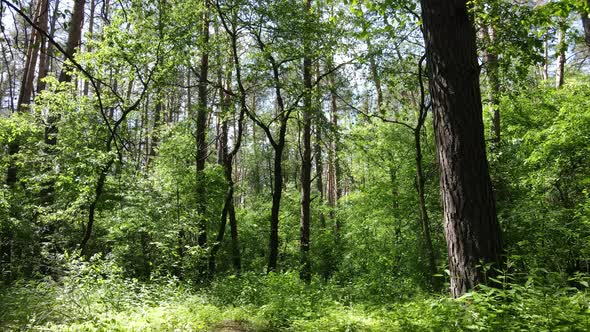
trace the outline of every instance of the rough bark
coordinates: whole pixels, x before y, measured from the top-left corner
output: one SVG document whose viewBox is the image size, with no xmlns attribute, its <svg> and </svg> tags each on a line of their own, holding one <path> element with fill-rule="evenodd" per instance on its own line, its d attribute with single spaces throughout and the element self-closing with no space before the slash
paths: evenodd
<svg viewBox="0 0 590 332">
<path fill-rule="evenodd" d="M 502 249 L 500 237 L 500 228 L 498 223 L 486 156 L 477 53 L 475 31 L 468 13 L 467 0 L 421 0 L 425 42 L 429 67 L 431 97 L 433 106 L 435 134 L 440 172 L 441 193 L 443 204 L 444 226 L 448 252 L 448 263 L 451 276 L 451 292 L 454 297 L 458 297 L 486 279 L 478 265 L 482 263 L 500 264 Z"/>
</svg>

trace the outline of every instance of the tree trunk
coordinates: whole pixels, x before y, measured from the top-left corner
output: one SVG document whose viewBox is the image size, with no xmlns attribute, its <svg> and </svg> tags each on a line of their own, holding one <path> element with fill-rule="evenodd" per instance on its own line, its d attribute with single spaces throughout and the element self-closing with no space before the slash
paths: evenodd
<svg viewBox="0 0 590 332">
<path fill-rule="evenodd" d="M 91 0 L 90 5 L 90 12 L 88 28 L 89 36 L 91 40 L 93 37 L 94 29 L 95 5 L 95 0 Z M 89 84 L 88 80 L 85 80 L 84 82 L 83 91 L 83 95 L 88 97 L 89 93 Z M 87 52 L 91 52 L 93 50 L 89 47 L 88 46 L 87 51 Z"/>
<path fill-rule="evenodd" d="M 209 1 L 204 1 L 203 21 L 201 30 L 202 36 L 201 36 L 204 49 L 201 54 L 199 79 L 198 88 L 198 101 L 196 137 L 197 152 L 196 159 L 196 178 L 197 182 L 196 195 L 198 219 L 197 223 L 198 229 L 198 246 L 205 251 L 207 243 L 206 205 L 206 192 L 204 174 L 205 164 L 208 152 L 206 138 L 208 109 L 207 90 L 207 84 L 209 65 L 209 54 L 206 48 L 209 42 Z"/>
<path fill-rule="evenodd" d="M 237 222 L 235 213 L 234 200 L 233 160 L 239 149 L 241 144 L 243 125 L 243 120 L 246 104 L 245 96 L 240 99 L 241 107 L 241 111 L 238 123 L 238 131 L 234 137 L 237 141 L 232 151 L 229 151 L 228 142 L 229 133 L 228 128 L 229 121 L 228 117 L 230 109 L 230 95 L 226 93 L 222 87 L 219 90 L 221 101 L 221 115 L 223 119 L 220 125 L 219 143 L 220 153 L 220 158 L 219 163 L 224 167 L 224 173 L 228 188 L 222 213 L 220 225 L 216 241 L 212 246 L 209 261 L 209 267 L 210 273 L 214 273 L 216 266 L 216 256 L 224 237 L 228 217 L 230 222 L 231 250 L 232 263 L 237 274 L 239 275 L 241 271 L 241 259 L 238 238 Z M 226 90 L 231 90 L 231 71 L 228 71 L 226 78 Z M 219 76 L 222 76 L 220 68 Z M 219 81 L 221 86 L 221 78 Z M 232 58 L 229 63 L 232 63 Z"/>
<path fill-rule="evenodd" d="M 448 253 L 448 261 L 451 278 L 451 294 L 457 298 L 485 280 L 485 276 L 478 265 L 482 263 L 500 264 L 501 260 L 502 248 L 498 223 L 486 156 L 477 53 L 475 31 L 469 16 L 469 12 L 466 0 L 421 0 L 422 15 L 430 78 L 430 90 L 433 106 L 435 134 L 440 171 L 441 193 L 443 204 L 444 224 Z"/>
<path fill-rule="evenodd" d="M 581 16 L 582 24 L 584 32 L 586 46 L 590 49 L 590 20 L 589 13 L 587 12 L 583 12 Z M 590 0 L 587 0 L 587 5 L 590 9 Z"/>
<path fill-rule="evenodd" d="M 303 142 L 303 146 L 301 166 L 301 196 L 300 219 L 300 278 L 308 284 L 311 280 L 311 273 L 309 257 L 310 241 L 310 221 L 311 181 L 312 158 L 311 143 L 311 123 L 313 110 L 312 99 L 312 66 L 311 59 L 309 55 L 310 49 L 309 40 L 304 37 L 303 79 L 305 91 L 303 113 L 303 131 L 302 136 Z M 309 12 L 311 8 L 311 0 L 304 0 L 305 9 L 309 17 Z"/>
<path fill-rule="evenodd" d="M 325 217 L 323 212 L 324 202 L 324 183 L 323 178 L 324 168 L 323 164 L 322 143 L 322 125 L 323 127 L 322 114 L 319 112 L 317 112 L 315 118 L 316 121 L 315 126 L 315 144 L 314 148 L 315 160 L 315 166 L 316 188 L 318 192 L 319 203 L 318 204 L 320 208 L 318 214 L 318 216 L 320 227 L 325 228 Z"/>
<path fill-rule="evenodd" d="M 416 182 L 419 201 L 420 213 L 420 220 L 423 246 L 423 249 L 426 255 L 428 272 L 429 274 L 428 279 L 432 288 L 437 290 L 438 286 L 437 278 L 434 276 L 436 273 L 436 256 L 434 251 L 431 237 L 430 224 L 425 197 L 425 179 L 423 169 L 423 157 L 421 147 L 421 130 L 422 126 L 420 122 L 416 129 L 414 129 L 414 133 L 416 172 Z"/>
<path fill-rule="evenodd" d="M 39 48 L 42 40 L 42 36 L 37 29 L 33 29 L 31 33 L 25 60 L 25 64 L 19 97 L 17 104 L 18 110 L 22 112 L 26 111 L 25 105 L 28 105 L 31 101 L 33 90 L 33 84 L 37 61 L 38 60 Z M 47 0 L 38 2 L 34 13 L 33 21 L 36 25 L 40 25 L 44 11 L 46 13 Z"/>
<path fill-rule="evenodd" d="M 84 18 L 85 0 L 74 0 L 74 5 L 71 18 L 66 49 L 65 49 L 67 56 L 73 56 L 76 49 L 80 44 L 82 35 L 82 30 Z M 72 76 L 68 73 L 68 69 L 64 67 L 61 72 L 59 78 L 59 82 L 71 82 Z"/>
<path fill-rule="evenodd" d="M 96 207 L 103 192 L 107 176 L 110 169 L 114 162 L 112 156 L 101 170 L 95 189 L 94 197 L 89 206 L 89 210 L 88 221 L 85 228 L 84 232 L 84 236 L 80 244 L 81 252 L 83 256 L 88 256 L 88 250 L 87 245 L 91 237 L 93 229 L 95 218 L 96 211 Z"/>
<path fill-rule="evenodd" d="M 148 163 L 145 167 L 149 167 L 151 163 L 157 154 L 157 150 L 159 142 L 160 131 L 160 127 L 162 123 L 163 112 L 162 107 L 162 99 L 161 92 L 159 88 L 155 95 L 156 100 L 155 101 L 155 107 L 153 117 L 153 124 L 151 132 L 151 142 L 150 146 L 148 159 Z"/>
<path fill-rule="evenodd" d="M 277 267 L 279 240 L 278 232 L 280 204 L 281 200 L 283 183 L 282 164 L 283 147 L 277 147 L 275 150 L 274 163 L 273 169 L 274 169 L 273 176 L 274 180 L 273 185 L 273 189 L 271 213 L 270 229 L 269 250 L 268 272 L 276 271 Z"/>
<path fill-rule="evenodd" d="M 30 38 L 25 60 L 25 66 L 21 83 L 21 87 L 17 104 L 17 112 L 27 112 L 26 106 L 31 102 L 33 92 L 33 84 L 40 47 L 44 48 L 45 39 L 37 29 L 33 29 Z M 18 180 L 18 169 L 14 161 L 14 157 L 20 150 L 19 141 L 13 140 L 8 147 L 8 153 L 10 157 L 10 161 L 6 175 L 6 185 L 13 186 Z M 47 31 L 47 22 L 48 0 L 41 0 L 37 4 L 33 19 L 34 24 Z"/>
<path fill-rule="evenodd" d="M 549 77 L 548 70 L 549 72 L 548 66 L 549 68 L 549 58 L 548 51 L 549 53 L 548 37 L 546 34 L 545 37 L 543 44 L 543 53 L 544 51 L 543 58 L 544 60 L 542 68 L 542 74 L 543 80 L 547 81 Z"/>
<path fill-rule="evenodd" d="M 500 90 L 499 70 L 498 63 L 498 55 L 488 50 L 485 51 L 484 59 L 487 69 L 487 73 L 489 85 L 489 97 L 492 108 L 493 115 L 492 120 L 492 142 L 494 146 L 497 146 L 500 142 L 501 129 L 500 124 L 499 98 Z M 495 42 L 496 36 L 495 28 L 490 25 L 485 33 L 488 40 L 492 45 Z"/>
<path fill-rule="evenodd" d="M 338 200 L 341 196 L 341 188 L 339 183 L 341 172 L 338 155 L 339 145 L 338 112 L 338 108 L 334 74 L 329 76 L 330 92 L 330 123 L 331 127 L 330 144 L 330 148 L 328 152 L 328 182 L 327 186 L 328 198 L 328 203 L 330 207 L 330 218 L 333 219 L 335 232 L 338 235 L 340 228 L 340 224 L 336 216 L 336 209 Z M 331 64 L 330 62 L 329 70 L 331 70 Z"/>
<path fill-rule="evenodd" d="M 37 81 L 37 94 L 44 90 L 45 86 L 43 79 L 47 76 L 48 72 L 48 67 L 47 65 L 49 56 L 48 51 L 50 47 L 50 42 L 48 46 L 48 40 L 44 35 L 40 34 L 40 48 L 39 65 L 39 69 Z M 51 31 L 48 31 L 49 23 L 49 0 L 44 0 L 45 3 L 42 7 L 42 13 L 40 18 L 40 22 L 39 26 L 43 31 L 47 31 L 50 36 L 52 36 L 54 28 L 52 18 L 52 24 Z"/>
<path fill-rule="evenodd" d="M 564 74 L 566 57 L 567 45 L 565 40 L 566 36 L 566 31 L 565 22 L 560 22 L 558 29 L 557 57 L 556 78 L 556 89 L 560 89 L 564 82 Z"/>
<path fill-rule="evenodd" d="M 85 0 L 75 0 L 72 14 L 65 53 L 66 58 L 74 55 L 76 48 L 80 45 L 82 33 L 84 14 Z M 57 128 L 56 124 L 59 120 L 59 116 L 49 114 L 47 118 L 47 123 L 45 127 L 45 132 L 44 139 L 46 146 L 46 153 L 50 155 L 54 154 L 53 148 L 57 143 L 58 128 Z M 40 193 L 42 201 L 46 204 L 50 204 L 53 200 L 54 188 L 54 180 L 50 180 L 45 184 L 45 188 Z M 72 78 L 68 72 L 68 68 L 64 66 L 61 71 L 59 78 L 59 82 L 71 82 Z M 93 212 L 93 208 L 91 208 L 92 214 Z"/>
</svg>

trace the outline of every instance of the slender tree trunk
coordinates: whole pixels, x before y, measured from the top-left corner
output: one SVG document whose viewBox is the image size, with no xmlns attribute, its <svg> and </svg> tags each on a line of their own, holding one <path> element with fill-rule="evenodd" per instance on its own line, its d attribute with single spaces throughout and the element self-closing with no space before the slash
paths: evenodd
<svg viewBox="0 0 590 332">
<path fill-rule="evenodd" d="M 85 0 L 75 0 L 72 13 L 68 35 L 68 39 L 65 51 L 66 58 L 73 56 L 77 48 L 81 42 L 82 32 L 84 16 Z M 47 118 L 47 123 L 45 127 L 45 131 L 44 140 L 46 145 L 46 153 L 49 155 L 55 154 L 53 150 L 57 143 L 58 129 L 56 124 L 59 120 L 59 115 L 49 114 Z M 45 185 L 45 187 L 40 194 L 41 195 L 41 199 L 45 204 L 49 204 L 53 201 L 54 187 L 54 181 L 50 179 Z M 72 78 L 68 71 L 69 70 L 65 65 L 61 71 L 59 78 L 59 82 L 71 82 Z M 93 208 L 95 207 L 91 207 L 92 215 L 94 214 Z"/>
<path fill-rule="evenodd" d="M 19 112 L 27 112 L 25 105 L 28 105 L 31 101 L 33 90 L 33 85 L 40 45 L 42 39 L 40 34 L 37 29 L 33 29 L 31 33 L 25 60 L 26 61 L 24 70 L 18 102 L 17 103 Z M 33 22 L 37 25 L 41 24 L 43 13 L 46 8 L 46 0 L 38 2 L 34 13 Z"/>
<path fill-rule="evenodd" d="M 430 286 L 434 289 L 438 288 L 438 280 L 435 276 L 436 272 L 436 256 L 434 251 L 431 237 L 430 224 L 425 197 L 425 180 L 423 168 L 423 156 L 421 146 L 421 130 L 422 126 L 421 124 L 414 130 L 414 134 L 416 171 L 416 180 L 420 211 L 420 219 L 423 247 L 426 255 Z"/>
<path fill-rule="evenodd" d="M 232 151 L 229 151 L 228 142 L 229 133 L 228 128 L 229 121 L 227 116 L 230 109 L 231 97 L 220 88 L 221 107 L 222 105 L 221 113 L 223 120 L 220 126 L 220 133 L 219 137 L 220 147 L 220 163 L 224 169 L 224 173 L 228 188 L 222 213 L 219 231 L 216 240 L 211 249 L 211 254 L 209 260 L 209 267 L 210 273 L 214 273 L 216 266 L 215 260 L 217 253 L 224 238 L 225 230 L 228 217 L 230 222 L 231 248 L 232 263 L 237 274 L 239 275 L 241 271 L 241 260 L 238 236 L 238 231 L 234 203 L 233 159 L 239 150 L 242 138 L 243 120 L 246 104 L 245 96 L 240 99 L 241 107 L 241 111 L 238 123 L 238 131 L 234 136 L 237 141 Z M 228 71 L 226 79 L 226 90 L 231 90 L 231 71 Z M 230 59 L 230 64 L 234 59 Z"/>
<path fill-rule="evenodd" d="M 29 44 L 27 51 L 25 60 L 26 62 L 21 83 L 21 87 L 17 104 L 17 112 L 27 112 L 26 106 L 31 102 L 33 91 L 33 84 L 39 53 L 39 49 L 44 47 L 45 38 L 35 28 L 31 33 Z M 6 185 L 13 186 L 18 180 L 18 170 L 14 158 L 20 150 L 19 141 L 13 140 L 8 147 L 8 153 L 10 157 L 10 161 L 6 175 Z M 48 0 L 40 0 L 37 4 L 33 19 L 34 23 L 41 28 L 47 29 L 47 20 Z"/>
<path fill-rule="evenodd" d="M 588 11 L 581 14 L 581 16 L 582 24 L 584 32 L 586 46 L 590 49 L 590 19 Z M 587 0 L 587 5 L 589 9 L 590 7 L 590 0 Z"/>
<path fill-rule="evenodd" d="M 84 232 L 84 236 L 80 244 L 81 251 L 83 256 L 88 255 L 88 250 L 87 245 L 91 237 L 93 229 L 95 219 L 96 207 L 101 196 L 103 192 L 107 176 L 110 169 L 114 162 L 112 157 L 105 165 L 101 170 L 95 189 L 94 197 L 89 206 L 89 212 L 88 221 L 85 228 Z"/>
<path fill-rule="evenodd" d="M 39 65 L 39 69 L 37 81 L 37 94 L 44 90 L 45 86 L 43 79 L 47 76 L 48 72 L 48 67 L 47 65 L 49 56 L 48 51 L 51 46 L 47 39 L 44 35 L 40 34 L 40 48 Z M 54 28 L 53 25 L 53 17 L 52 20 L 52 24 L 51 31 L 48 31 L 49 25 L 49 0 L 42 0 L 45 2 L 42 6 L 42 13 L 40 18 L 40 22 L 39 26 L 43 31 L 47 31 L 50 36 L 52 36 Z"/>
<path fill-rule="evenodd" d="M 383 103 L 383 94 L 382 90 L 381 81 L 377 65 L 375 59 L 375 52 L 371 42 L 370 37 L 366 37 L 366 42 L 369 54 L 369 63 L 372 79 L 375 85 L 376 90 L 377 94 L 377 109 L 379 113 L 383 115 L 385 111 Z"/>
<path fill-rule="evenodd" d="M 308 283 L 311 281 L 311 270 L 309 254 L 310 244 L 310 223 L 311 181 L 312 159 L 311 136 L 311 124 L 313 111 L 312 98 L 312 63 L 309 55 L 310 51 L 309 39 L 305 38 L 304 43 L 303 74 L 304 86 L 306 92 L 304 97 L 303 118 L 303 131 L 302 135 L 303 141 L 303 146 L 301 168 L 301 196 L 300 219 L 300 278 Z M 311 0 L 305 0 L 304 5 L 309 17 L 311 8 Z"/>
<path fill-rule="evenodd" d="M 318 213 L 318 216 L 320 227 L 324 228 L 326 223 L 324 214 L 323 210 L 325 197 L 324 196 L 324 183 L 323 178 L 324 174 L 323 157 L 321 142 L 322 144 L 322 128 L 323 124 L 321 112 L 316 112 L 315 121 L 316 119 L 315 128 L 315 144 L 314 148 L 315 160 L 316 188 L 318 192 L 319 203 L 320 209 Z"/>
<path fill-rule="evenodd" d="M 204 1 L 205 8 L 203 14 L 201 33 L 202 42 L 204 49 L 201 54 L 198 90 L 198 104 L 197 117 L 196 140 L 197 149 L 196 172 L 196 178 L 197 182 L 196 194 L 198 219 L 197 223 L 198 229 L 198 244 L 201 249 L 206 249 L 207 243 L 206 202 L 207 197 L 206 192 L 204 174 L 205 164 L 208 152 L 206 136 L 208 111 L 207 89 L 208 83 L 207 84 L 209 65 L 209 52 L 206 48 L 209 42 L 209 27 L 210 23 L 209 16 L 209 1 Z"/>
<path fill-rule="evenodd" d="M 89 36 L 91 40 L 93 37 L 94 29 L 95 7 L 95 0 L 91 0 L 90 5 L 90 12 L 88 28 Z M 89 82 L 86 80 L 84 83 L 83 90 L 83 95 L 88 97 L 89 93 Z M 91 47 L 88 47 L 87 52 L 91 52 L 92 51 Z"/>
<path fill-rule="evenodd" d="M 544 81 L 547 81 L 549 78 L 548 70 L 549 64 L 549 53 L 548 55 L 549 49 L 548 41 L 548 37 L 546 34 L 543 44 L 544 51 L 543 58 L 544 60 L 542 68 L 542 76 Z"/>
<path fill-rule="evenodd" d="M 159 142 L 160 128 L 162 121 L 163 114 L 162 105 L 162 98 L 160 89 L 159 88 L 155 95 L 156 100 L 155 101 L 155 105 L 153 119 L 153 124 L 151 132 L 151 142 L 150 146 L 148 159 L 148 163 L 145 167 L 149 167 L 151 163 L 157 154 L 157 150 Z"/>
<path fill-rule="evenodd" d="M 444 226 L 447 243 L 452 296 L 458 297 L 485 280 L 485 276 L 477 266 L 482 263 L 501 264 L 502 248 L 494 198 L 489 174 L 484 140 L 481 98 L 475 31 L 471 20 L 466 0 L 421 0 L 422 15 L 430 78 L 430 90 L 433 106 L 435 134 L 440 171 L 441 192 L 443 204 Z"/>
<path fill-rule="evenodd" d="M 277 267 L 278 254 L 279 250 L 279 237 L 278 233 L 280 205 L 282 195 L 283 183 L 282 160 L 283 150 L 283 146 L 275 148 L 274 163 L 273 169 L 274 169 L 273 176 L 274 180 L 273 185 L 273 189 L 271 213 L 269 249 L 269 258 L 267 270 L 269 272 L 276 271 Z"/>
<path fill-rule="evenodd" d="M 566 31 L 565 22 L 560 22 L 558 29 L 557 57 L 556 78 L 556 85 L 555 85 L 557 89 L 561 88 L 564 82 L 564 76 L 566 56 L 567 46 L 565 39 Z"/>
<path fill-rule="evenodd" d="M 85 0 L 74 0 L 74 5 L 71 18 L 68 36 L 68 39 L 65 51 L 68 56 L 73 56 L 77 47 L 79 47 L 81 41 L 83 24 L 84 18 Z M 68 68 L 63 67 L 59 77 L 59 82 L 71 82 L 72 78 L 68 72 Z"/>
<path fill-rule="evenodd" d="M 330 148 L 328 152 L 328 203 L 330 207 L 330 217 L 333 221 L 336 235 L 338 235 L 340 230 L 340 223 L 336 216 L 336 211 L 338 199 L 342 196 L 342 190 L 340 185 L 341 171 L 338 154 L 339 150 L 339 135 L 338 112 L 337 96 L 336 91 L 334 75 L 330 75 L 329 79 L 330 89 L 330 123 L 331 127 L 330 144 Z M 328 69 L 331 70 L 331 64 Z"/>
<path fill-rule="evenodd" d="M 501 132 L 500 121 L 499 101 L 500 89 L 499 71 L 498 60 L 498 54 L 486 50 L 484 57 L 487 68 L 487 73 L 489 85 L 489 97 L 492 108 L 493 115 L 492 118 L 492 142 L 495 147 L 500 143 Z M 488 40 L 492 45 L 496 39 L 496 32 L 494 27 L 490 25 L 485 33 Z"/>
</svg>

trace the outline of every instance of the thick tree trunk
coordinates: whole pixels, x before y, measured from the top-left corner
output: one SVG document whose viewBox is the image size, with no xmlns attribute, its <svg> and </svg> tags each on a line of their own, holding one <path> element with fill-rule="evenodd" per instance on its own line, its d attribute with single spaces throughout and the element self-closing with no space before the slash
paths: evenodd
<svg viewBox="0 0 590 332">
<path fill-rule="evenodd" d="M 483 127 L 481 96 L 475 32 L 470 18 L 466 0 L 421 0 L 425 42 L 428 57 L 430 81 L 430 90 L 433 106 L 435 133 L 440 171 L 441 193 L 444 212 L 444 225 L 448 251 L 448 261 L 451 278 L 451 292 L 454 297 L 458 297 L 485 280 L 485 276 L 477 266 L 482 263 L 500 264 L 501 260 L 502 248 L 500 237 L 500 229 L 496 215 L 495 204 L 487 163 Z"/>
</svg>

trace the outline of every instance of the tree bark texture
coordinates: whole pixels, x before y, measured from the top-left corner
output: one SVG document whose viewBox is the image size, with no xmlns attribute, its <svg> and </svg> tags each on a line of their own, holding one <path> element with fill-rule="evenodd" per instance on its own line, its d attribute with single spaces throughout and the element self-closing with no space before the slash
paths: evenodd
<svg viewBox="0 0 590 332">
<path fill-rule="evenodd" d="M 448 261 L 451 278 L 451 292 L 454 297 L 458 297 L 484 281 L 485 277 L 478 265 L 482 263 L 500 263 L 502 251 L 499 228 L 486 156 L 479 75 L 475 31 L 469 15 L 466 0 L 421 0 L 422 14 L 430 80 L 429 84 L 433 107 L 435 134 L 440 172 L 441 193 L 444 213 L 444 226 L 448 252 Z"/>
</svg>

